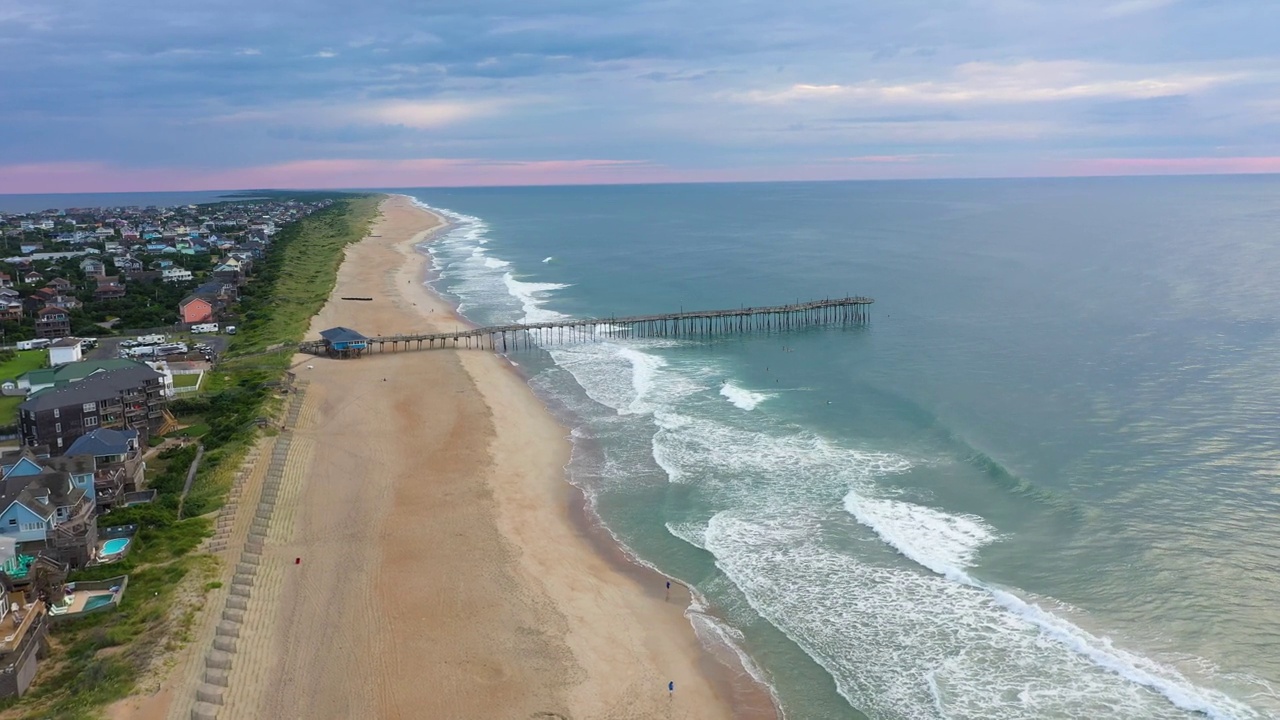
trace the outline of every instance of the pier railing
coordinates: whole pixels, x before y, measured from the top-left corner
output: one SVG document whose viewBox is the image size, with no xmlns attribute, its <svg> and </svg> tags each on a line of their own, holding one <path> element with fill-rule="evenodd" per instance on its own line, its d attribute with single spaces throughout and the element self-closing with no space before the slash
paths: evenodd
<svg viewBox="0 0 1280 720">
<path fill-rule="evenodd" d="M 874 301 L 869 297 L 851 296 L 785 305 L 716 310 L 692 311 L 650 315 L 560 320 L 551 322 L 515 324 L 475 328 L 446 333 L 402 334 L 367 338 L 368 351 L 391 351 L 442 348 L 467 348 L 503 351 L 554 344 L 587 342 L 609 338 L 706 338 L 724 334 L 784 331 L 819 325 L 845 325 L 864 324 L 868 319 L 868 308 Z M 299 351 L 320 355 L 327 354 L 324 341 L 308 341 L 300 344 Z"/>
</svg>

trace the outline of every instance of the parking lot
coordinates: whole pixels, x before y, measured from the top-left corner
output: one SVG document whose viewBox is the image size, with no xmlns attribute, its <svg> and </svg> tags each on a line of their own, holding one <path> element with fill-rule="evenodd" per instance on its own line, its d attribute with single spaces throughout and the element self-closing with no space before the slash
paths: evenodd
<svg viewBox="0 0 1280 720">
<path fill-rule="evenodd" d="M 220 334 L 192 334 L 188 332 L 165 334 L 165 343 L 185 343 L 191 351 L 186 354 L 169 355 L 163 358 L 143 357 L 135 358 L 141 360 L 163 359 L 171 361 L 191 361 L 208 360 L 216 362 L 225 350 L 229 342 L 229 336 Z M 137 340 L 130 337 L 111 337 L 98 339 L 98 347 L 85 354 L 86 359 L 107 359 L 121 357 L 122 343 Z M 210 350 L 207 358 L 195 348 L 197 344 L 209 345 Z"/>
</svg>

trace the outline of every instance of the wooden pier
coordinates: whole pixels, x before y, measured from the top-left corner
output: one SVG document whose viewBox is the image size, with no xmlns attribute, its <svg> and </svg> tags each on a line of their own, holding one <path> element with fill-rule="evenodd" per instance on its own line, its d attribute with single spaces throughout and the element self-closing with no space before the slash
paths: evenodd
<svg viewBox="0 0 1280 720">
<path fill-rule="evenodd" d="M 367 352 L 459 348 L 482 349 L 503 352 L 553 344 L 571 344 L 617 338 L 707 339 L 716 335 L 784 331 L 822 325 L 860 325 L 868 321 L 868 308 L 874 301 L 867 297 L 845 297 L 785 305 L 702 311 L 685 311 L 665 314 L 584 319 L 475 328 L 448 333 L 406 334 L 367 337 Z M 300 343 L 298 351 L 321 355 L 329 354 L 329 347 L 321 340 Z"/>
</svg>

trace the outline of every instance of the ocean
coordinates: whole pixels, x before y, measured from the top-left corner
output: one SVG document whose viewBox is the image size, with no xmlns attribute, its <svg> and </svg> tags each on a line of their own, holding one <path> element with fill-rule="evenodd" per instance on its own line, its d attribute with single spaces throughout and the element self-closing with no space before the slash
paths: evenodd
<svg viewBox="0 0 1280 720">
<path fill-rule="evenodd" d="M 856 293 L 875 297 L 870 323 L 692 341 L 617 338 L 510 353 L 575 441 L 570 473 L 605 526 L 637 559 L 689 584 L 703 600 L 688 614 L 706 642 L 730 642 L 791 718 L 1255 718 L 1280 716 L 1280 633 L 1274 609 L 1280 580 L 1280 177 L 1201 177 L 403 190 L 455 223 L 430 249 L 433 285 L 478 325 L 761 305 Z"/>
<path fill-rule="evenodd" d="M 42 211 L 51 209 L 64 210 L 70 208 L 109 208 L 139 206 L 143 207 L 152 206 L 162 207 L 192 204 L 213 203 L 244 198 L 239 197 L 240 191 L 221 191 L 133 192 L 111 193 L 20 194 L 0 194 L 0 213 L 11 213 L 16 214 Z"/>
</svg>

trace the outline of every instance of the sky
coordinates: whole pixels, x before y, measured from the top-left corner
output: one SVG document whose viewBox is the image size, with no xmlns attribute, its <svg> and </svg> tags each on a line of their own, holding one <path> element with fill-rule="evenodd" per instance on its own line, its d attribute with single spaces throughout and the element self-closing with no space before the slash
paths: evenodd
<svg viewBox="0 0 1280 720">
<path fill-rule="evenodd" d="M 1275 0 L 421 0 L 110 0 L 0 0 L 0 193 L 184 190 L 278 187 L 393 187 L 592 183 L 1280 172 L 1280 3 Z"/>
</svg>

